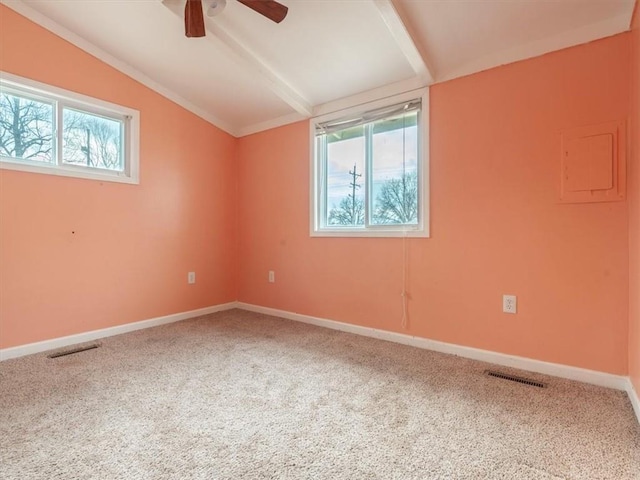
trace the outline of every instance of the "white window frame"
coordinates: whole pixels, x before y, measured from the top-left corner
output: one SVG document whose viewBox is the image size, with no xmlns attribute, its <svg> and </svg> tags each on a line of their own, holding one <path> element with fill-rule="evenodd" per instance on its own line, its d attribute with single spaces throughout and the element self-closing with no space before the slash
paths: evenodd
<svg viewBox="0 0 640 480">
<path fill-rule="evenodd" d="M 337 111 L 312 118 L 309 125 L 310 139 L 310 236 L 315 237 L 429 237 L 429 212 L 430 208 L 429 193 L 429 91 L 427 87 L 398 95 Z M 323 207 L 324 202 L 320 196 L 325 194 L 322 184 L 324 166 L 318 156 L 316 150 L 316 125 L 344 118 L 354 117 L 365 112 L 417 99 L 421 99 L 421 108 L 418 124 L 419 131 L 418 140 L 418 223 L 414 225 L 370 225 L 365 219 L 365 227 L 344 227 L 323 225 L 323 220 L 326 216 Z M 369 203 L 369 194 L 371 187 L 371 173 L 367 172 L 365 196 L 365 203 Z"/>
<path fill-rule="evenodd" d="M 54 154 L 52 163 L 50 164 L 0 155 L 0 169 L 14 170 L 27 172 L 131 184 L 139 184 L 139 153 L 140 111 L 119 105 L 8 73 L 0 71 L 0 91 L 14 92 L 39 101 L 53 104 L 53 114 L 54 118 L 52 143 Z M 123 122 L 123 157 L 124 167 L 122 172 L 96 167 L 64 164 L 61 159 L 62 151 L 62 129 L 58 128 L 62 120 L 62 112 L 64 108 L 70 108 L 85 113 Z"/>
</svg>

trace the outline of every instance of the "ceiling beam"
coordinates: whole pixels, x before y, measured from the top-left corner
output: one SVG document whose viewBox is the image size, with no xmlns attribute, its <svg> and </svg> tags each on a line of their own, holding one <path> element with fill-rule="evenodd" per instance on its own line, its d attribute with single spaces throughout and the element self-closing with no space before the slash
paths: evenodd
<svg viewBox="0 0 640 480">
<path fill-rule="evenodd" d="M 312 104 L 296 91 L 294 87 L 267 64 L 259 55 L 217 23 L 210 21 L 205 21 L 208 34 L 205 38 L 217 47 L 219 42 L 224 45 L 249 69 L 276 95 L 298 113 L 309 118 L 312 114 Z M 184 15 L 184 2 L 177 0 L 161 0 L 163 4 L 183 21 Z"/>
<path fill-rule="evenodd" d="M 397 44 L 414 71 L 417 77 L 426 85 L 434 83 L 435 79 L 434 70 L 430 67 L 426 57 L 416 43 L 407 26 L 400 14 L 391 0 L 371 0 L 376 7 L 382 18 Z"/>
</svg>

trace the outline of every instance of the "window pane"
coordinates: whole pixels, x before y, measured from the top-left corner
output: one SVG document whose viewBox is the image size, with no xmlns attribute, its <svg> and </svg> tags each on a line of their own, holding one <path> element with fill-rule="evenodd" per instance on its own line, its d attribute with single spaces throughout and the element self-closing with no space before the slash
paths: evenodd
<svg viewBox="0 0 640 480">
<path fill-rule="evenodd" d="M 18 95 L 1 92 L 0 97 L 0 155 L 12 158 L 51 163 L 53 156 L 53 105 Z"/>
<path fill-rule="evenodd" d="M 327 213 L 326 224 L 330 226 L 363 227 L 365 210 L 364 204 L 365 198 L 364 188 L 365 180 L 364 174 L 365 168 L 365 147 L 364 126 L 353 128 L 334 133 L 327 136 L 327 162 L 326 209 Z"/>
<path fill-rule="evenodd" d="M 414 225 L 418 223 L 418 145 L 417 112 L 411 113 L 376 122 L 373 126 L 372 153 L 372 188 L 371 197 L 373 205 L 370 222 L 374 224 L 407 224 Z"/>
<path fill-rule="evenodd" d="M 123 171 L 123 122 L 67 108 L 63 108 L 63 163 L 119 171 Z"/>
</svg>

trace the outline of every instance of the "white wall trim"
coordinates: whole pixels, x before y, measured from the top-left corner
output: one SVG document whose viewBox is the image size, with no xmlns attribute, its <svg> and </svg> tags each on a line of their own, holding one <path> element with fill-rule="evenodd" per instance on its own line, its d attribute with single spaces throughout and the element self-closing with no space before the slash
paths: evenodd
<svg viewBox="0 0 640 480">
<path fill-rule="evenodd" d="M 484 350 L 393 332 L 350 324 L 241 302 L 229 302 L 227 303 L 126 324 L 8 348 L 0 349 L 0 361 L 2 361 L 113 336 L 162 325 L 236 308 L 354 334 L 452 355 L 548 375 L 619 390 L 627 392 L 639 423 L 640 423 L 640 398 L 629 377 L 611 374 Z"/>
<path fill-rule="evenodd" d="M 611 36 L 624 32 L 628 30 L 629 14 L 625 14 L 610 18 L 599 22 L 590 24 L 565 32 L 528 43 L 515 46 L 502 51 L 492 53 L 483 57 L 476 58 L 455 69 L 448 72 L 439 72 L 438 81 L 439 83 L 524 60 L 537 57 Z"/>
<path fill-rule="evenodd" d="M 625 376 L 615 375 L 581 368 L 558 364 L 453 344 L 433 340 L 404 334 L 344 323 L 276 309 L 238 302 L 236 307 L 245 310 L 283 318 L 341 331 L 439 352 L 513 368 L 544 374 L 618 390 L 629 391 L 629 378 Z"/>
<path fill-rule="evenodd" d="M 175 322 L 230 309 L 237 308 L 237 302 L 230 302 L 224 304 L 158 317 L 150 319 L 82 333 L 28 344 L 4 349 L 0 349 L 0 361 L 60 348 L 76 344 L 93 341 L 99 339 L 131 332 Z"/>
<path fill-rule="evenodd" d="M 298 122 L 304 120 L 308 120 L 309 116 L 304 116 L 296 112 L 284 115 L 279 117 L 243 127 L 237 130 L 238 136 L 239 138 L 272 129 Z"/>
<path fill-rule="evenodd" d="M 627 392 L 633 408 L 638 421 L 640 424 L 640 396 L 637 391 L 636 391 L 630 378 L 627 381 Z"/>
</svg>

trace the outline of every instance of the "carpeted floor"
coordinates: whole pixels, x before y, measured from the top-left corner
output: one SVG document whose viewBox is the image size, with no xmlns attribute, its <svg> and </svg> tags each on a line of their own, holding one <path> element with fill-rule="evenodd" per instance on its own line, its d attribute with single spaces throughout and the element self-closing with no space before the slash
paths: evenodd
<svg viewBox="0 0 640 480">
<path fill-rule="evenodd" d="M 0 476 L 3 480 L 58 479 L 385 479 L 534 479 L 640 479 L 640 429 L 625 393 L 534 374 L 526 374 L 549 384 L 544 390 L 482 375 L 488 364 L 241 311 L 235 310 L 102 340 L 101 348 L 56 359 L 40 354 L 0 363 Z"/>
</svg>

